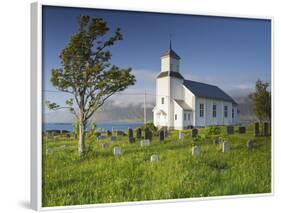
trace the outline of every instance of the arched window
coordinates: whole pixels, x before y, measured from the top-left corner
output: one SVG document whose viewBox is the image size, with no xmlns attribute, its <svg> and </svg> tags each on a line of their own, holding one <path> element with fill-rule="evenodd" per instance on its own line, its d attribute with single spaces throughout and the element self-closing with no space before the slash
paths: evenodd
<svg viewBox="0 0 281 213">
<path fill-rule="evenodd" d="M 161 103 L 164 104 L 164 97 L 161 98 Z"/>
</svg>

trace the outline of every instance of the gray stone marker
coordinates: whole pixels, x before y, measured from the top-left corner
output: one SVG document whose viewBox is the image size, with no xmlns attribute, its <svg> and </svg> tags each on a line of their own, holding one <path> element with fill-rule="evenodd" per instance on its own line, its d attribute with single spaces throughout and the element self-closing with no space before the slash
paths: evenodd
<svg viewBox="0 0 281 213">
<path fill-rule="evenodd" d="M 254 147 L 254 141 L 250 139 L 247 141 L 247 146 L 250 150 L 251 149 Z"/>
<path fill-rule="evenodd" d="M 185 136 L 185 133 L 183 132 L 179 132 L 179 140 L 183 140 Z"/>
<path fill-rule="evenodd" d="M 151 156 L 150 161 L 153 162 L 157 162 L 159 160 L 158 155 L 154 154 L 152 155 Z"/>
<path fill-rule="evenodd" d="M 107 141 L 106 143 L 102 143 L 101 145 L 103 149 L 105 149 L 109 148 L 109 143 Z"/>
<path fill-rule="evenodd" d="M 167 128 L 166 127 L 162 129 L 164 129 L 164 137 L 166 138 L 169 134 L 169 132 Z"/>
<path fill-rule="evenodd" d="M 246 127 L 245 126 L 241 126 L 240 128 L 239 126 L 238 132 L 241 134 L 245 134 L 246 132 Z"/>
<path fill-rule="evenodd" d="M 254 126 L 254 136 L 257 137 L 259 136 L 259 124 L 257 121 Z"/>
<path fill-rule="evenodd" d="M 141 147 L 150 146 L 151 143 L 149 139 L 144 139 L 146 140 L 141 140 L 140 143 Z"/>
<path fill-rule="evenodd" d="M 113 154 L 116 156 L 122 155 L 121 148 L 119 146 L 115 146 L 113 149 Z"/>
<path fill-rule="evenodd" d="M 152 140 L 152 132 L 147 128 L 146 127 L 144 135 L 144 139 Z"/>
<path fill-rule="evenodd" d="M 160 130 L 159 135 L 159 141 L 164 141 L 164 137 L 165 139 L 164 134 L 164 130 Z"/>
<path fill-rule="evenodd" d="M 230 143 L 229 143 L 225 141 L 225 142 L 222 143 L 222 152 L 226 152 L 230 151 Z"/>
<path fill-rule="evenodd" d="M 112 132 L 108 130 L 107 131 L 107 136 L 110 137 L 112 136 Z"/>
<path fill-rule="evenodd" d="M 144 133 L 144 139 L 149 139 L 149 132 L 150 132 L 148 128 L 145 128 Z"/>
<path fill-rule="evenodd" d="M 226 127 L 227 131 L 228 136 L 229 135 L 234 133 L 234 127 L 231 125 Z"/>
<path fill-rule="evenodd" d="M 142 131 L 141 128 L 138 128 L 136 132 L 136 137 L 137 139 L 141 139 L 142 135 Z"/>
<path fill-rule="evenodd" d="M 195 138 L 198 134 L 198 129 L 195 128 L 191 130 L 193 131 L 191 132 L 192 134 L 191 133 L 192 138 Z"/>
<path fill-rule="evenodd" d="M 129 128 L 128 131 L 128 137 L 131 138 L 129 137 L 133 138 L 133 129 Z"/>
<path fill-rule="evenodd" d="M 263 136 L 268 136 L 269 134 L 268 133 L 269 127 L 269 123 L 268 122 L 264 122 L 263 125 Z"/>
<path fill-rule="evenodd" d="M 114 136 L 111 136 L 110 139 L 112 141 L 116 141 L 118 139 Z"/>
<path fill-rule="evenodd" d="M 198 146 L 193 146 L 192 149 L 192 155 L 195 156 L 199 156 L 201 151 L 200 147 Z"/>
</svg>

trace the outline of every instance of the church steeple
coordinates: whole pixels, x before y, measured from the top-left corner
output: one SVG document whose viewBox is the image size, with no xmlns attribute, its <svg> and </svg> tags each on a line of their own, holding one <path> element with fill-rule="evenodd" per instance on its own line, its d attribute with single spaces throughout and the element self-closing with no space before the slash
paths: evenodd
<svg viewBox="0 0 281 213">
<path fill-rule="evenodd" d="M 169 49 L 161 55 L 161 72 L 179 72 L 179 67 L 180 57 L 172 48 L 172 41 L 171 36 L 170 34 L 169 45 Z"/>
</svg>

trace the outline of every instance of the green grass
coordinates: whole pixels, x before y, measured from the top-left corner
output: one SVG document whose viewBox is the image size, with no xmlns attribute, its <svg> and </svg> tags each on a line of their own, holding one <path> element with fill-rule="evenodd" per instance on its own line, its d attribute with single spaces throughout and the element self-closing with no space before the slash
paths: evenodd
<svg viewBox="0 0 281 213">
<path fill-rule="evenodd" d="M 259 137 L 255 139 L 255 147 L 249 151 L 246 146 L 246 141 L 253 136 L 253 127 L 248 126 L 246 135 L 236 133 L 226 138 L 231 143 L 231 150 L 227 153 L 222 153 L 219 145 L 212 144 L 212 136 L 206 136 L 206 129 L 199 130 L 202 139 L 196 143 L 201 147 L 201 155 L 196 157 L 191 155 L 192 142 L 190 138 L 190 130 L 186 130 L 186 139 L 182 141 L 178 140 L 178 131 L 173 131 L 164 142 L 159 142 L 157 137 L 153 138 L 151 147 L 142 148 L 138 140 L 135 144 L 129 144 L 126 137 L 118 137 L 116 142 L 110 142 L 110 149 L 101 149 L 101 142 L 87 140 L 87 145 L 90 150 L 83 158 L 78 157 L 76 140 L 62 137 L 57 141 L 51 141 L 44 137 L 43 142 L 43 206 L 54 206 L 88 204 L 164 199 L 216 196 L 261 193 L 271 193 L 271 137 Z M 123 156 L 113 156 L 113 147 L 118 144 L 122 147 Z M 159 155 L 159 162 L 150 163 L 150 157 L 154 153 Z"/>
</svg>

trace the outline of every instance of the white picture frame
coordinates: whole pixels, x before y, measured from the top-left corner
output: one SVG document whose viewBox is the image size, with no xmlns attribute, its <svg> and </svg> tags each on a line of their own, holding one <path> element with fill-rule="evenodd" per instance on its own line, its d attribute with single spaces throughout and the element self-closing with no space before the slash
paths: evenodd
<svg viewBox="0 0 281 213">
<path fill-rule="evenodd" d="M 273 161 L 274 157 L 274 138 L 272 133 L 272 157 L 271 161 L 272 177 L 271 185 L 272 193 L 243 195 L 222 196 L 199 198 L 187 198 L 181 199 L 161 200 L 145 201 L 112 203 L 79 205 L 71 206 L 49 207 L 42 207 L 42 143 L 41 145 L 42 137 L 42 58 L 42 6 L 49 6 L 76 7 L 99 9 L 105 9 L 120 10 L 144 12 L 153 12 L 170 13 L 194 15 L 219 16 L 228 17 L 246 18 L 263 19 L 267 19 L 271 21 L 272 37 L 271 42 L 271 54 L 272 52 L 271 61 L 272 66 L 271 73 L 271 83 L 272 81 L 271 89 L 273 93 L 274 65 L 273 67 L 274 61 L 274 17 L 264 16 L 256 17 L 258 16 L 244 16 L 232 14 L 216 13 L 211 13 L 207 11 L 197 12 L 199 11 L 180 11 L 160 10 L 143 10 L 140 8 L 133 8 L 102 7 L 94 3 L 78 5 L 74 3 L 57 3 L 46 1 L 40 1 L 31 4 L 31 207 L 35 210 L 51 210 L 64 209 L 83 208 L 107 206 L 134 205 L 159 203 L 174 202 L 187 202 L 199 200 L 225 199 L 234 198 L 265 196 L 270 196 L 274 195 L 274 165 Z M 274 126 L 274 116 L 272 116 L 272 123 Z"/>
</svg>

